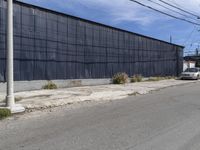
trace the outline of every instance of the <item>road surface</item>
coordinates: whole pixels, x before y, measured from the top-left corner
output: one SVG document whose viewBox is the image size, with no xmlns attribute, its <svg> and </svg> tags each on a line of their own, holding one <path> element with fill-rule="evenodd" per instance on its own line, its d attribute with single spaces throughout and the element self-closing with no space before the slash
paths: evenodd
<svg viewBox="0 0 200 150">
<path fill-rule="evenodd" d="M 31 114 L 27 114 L 18 118 L 6 120 L 0 122 L 0 150 L 200 150 L 200 83 L 195 83 L 174 87 L 172 87 L 156 91 L 150 94 L 139 96 L 135 96 L 120 100 L 97 104 L 86 104 L 81 107 L 70 109 L 66 107 L 56 109 L 51 112 L 38 112 Z"/>
</svg>

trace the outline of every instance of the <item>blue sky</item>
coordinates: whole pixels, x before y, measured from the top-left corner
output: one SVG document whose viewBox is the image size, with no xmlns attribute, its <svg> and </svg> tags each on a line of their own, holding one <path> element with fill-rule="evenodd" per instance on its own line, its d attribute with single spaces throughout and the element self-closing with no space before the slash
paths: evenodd
<svg viewBox="0 0 200 150">
<path fill-rule="evenodd" d="M 22 0 L 25 2 L 40 6 L 62 12 L 72 15 L 91 20 L 116 27 L 131 31 L 149 36 L 167 41 L 169 41 L 171 35 L 174 43 L 186 46 L 186 51 L 189 50 L 189 51 L 193 50 L 197 48 L 200 42 L 200 32 L 198 32 L 200 27 L 171 18 L 153 11 L 147 8 L 145 8 L 127 0 Z M 188 1 L 180 0 L 168 0 L 167 2 L 194 13 L 200 16 L 200 0 L 186 0 Z M 177 16 L 182 18 L 179 14 L 175 14 L 168 10 L 150 2 L 147 0 L 138 0 L 141 2 L 154 7 L 158 9 Z M 160 3 L 159 0 L 154 0 L 152 1 Z M 200 19 L 196 21 L 200 23 Z"/>
</svg>

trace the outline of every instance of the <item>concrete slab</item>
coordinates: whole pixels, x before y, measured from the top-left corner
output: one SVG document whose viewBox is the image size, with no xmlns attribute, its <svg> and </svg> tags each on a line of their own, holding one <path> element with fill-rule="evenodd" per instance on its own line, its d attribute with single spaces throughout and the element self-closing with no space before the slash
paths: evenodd
<svg viewBox="0 0 200 150">
<path fill-rule="evenodd" d="M 197 81 L 189 81 L 175 80 L 171 79 L 173 80 L 167 80 L 152 82 L 129 83 L 128 84 L 120 85 L 115 85 L 111 84 L 109 85 L 87 86 L 77 87 L 65 88 L 53 90 L 37 90 L 33 91 L 17 92 L 16 91 L 15 96 L 17 100 L 24 107 L 28 110 L 37 110 L 66 105 L 83 102 L 86 101 L 98 101 L 115 100 L 124 98 L 130 96 L 130 95 L 145 94 L 149 93 L 149 92 L 163 88 L 172 86 L 185 84 L 199 82 Z M 1 96 L 2 99 L 5 96 Z"/>
</svg>

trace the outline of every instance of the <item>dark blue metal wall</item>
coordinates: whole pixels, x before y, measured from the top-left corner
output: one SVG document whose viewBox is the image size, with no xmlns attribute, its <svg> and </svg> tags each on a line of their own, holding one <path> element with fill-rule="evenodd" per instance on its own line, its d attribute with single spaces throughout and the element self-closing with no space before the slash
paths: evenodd
<svg viewBox="0 0 200 150">
<path fill-rule="evenodd" d="M 15 66 L 14 74 L 15 80 L 41 80 L 64 79 L 100 78 L 107 78 L 111 77 L 118 72 L 125 72 L 130 75 L 141 74 L 144 76 L 151 76 L 178 75 L 182 70 L 182 65 L 183 47 L 182 47 L 158 40 L 144 36 L 92 22 L 82 19 L 30 5 L 18 2 L 15 2 L 14 9 L 14 68 Z M 0 81 L 5 81 L 6 63 L 5 48 L 6 50 L 6 1 L 0 0 Z"/>
</svg>

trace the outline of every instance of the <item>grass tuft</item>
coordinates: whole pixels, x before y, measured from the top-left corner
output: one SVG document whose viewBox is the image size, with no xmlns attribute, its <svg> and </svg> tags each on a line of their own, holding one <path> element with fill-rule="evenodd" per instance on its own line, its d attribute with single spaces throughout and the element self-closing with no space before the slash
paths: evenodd
<svg viewBox="0 0 200 150">
<path fill-rule="evenodd" d="M 51 90 L 52 89 L 57 89 L 58 88 L 56 84 L 51 81 L 47 81 L 49 82 L 47 84 L 43 86 L 43 89 Z"/>
<path fill-rule="evenodd" d="M 0 108 L 0 120 L 1 120 L 10 116 L 11 116 L 11 111 L 8 109 L 4 108 Z"/>
</svg>

